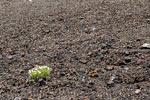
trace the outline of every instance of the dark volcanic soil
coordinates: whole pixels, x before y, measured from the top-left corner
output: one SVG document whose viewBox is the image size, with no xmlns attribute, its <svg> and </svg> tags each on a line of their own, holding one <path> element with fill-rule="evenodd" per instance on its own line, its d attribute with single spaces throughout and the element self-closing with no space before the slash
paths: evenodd
<svg viewBox="0 0 150 100">
<path fill-rule="evenodd" d="M 150 49 L 142 49 L 140 48 L 143 43 L 150 43 L 150 0 L 33 0 L 33 2 L 29 2 L 28 0 L 0 0 L 0 100 L 150 100 Z M 45 65 L 49 66 L 53 69 L 51 78 L 45 81 L 45 84 L 41 84 L 37 83 L 33 84 L 28 84 L 28 70 L 33 68 L 37 65 Z"/>
</svg>

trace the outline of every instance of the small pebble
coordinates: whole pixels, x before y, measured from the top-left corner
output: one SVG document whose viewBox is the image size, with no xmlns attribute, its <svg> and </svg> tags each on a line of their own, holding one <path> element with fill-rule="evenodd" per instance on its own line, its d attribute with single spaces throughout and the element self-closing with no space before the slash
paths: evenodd
<svg viewBox="0 0 150 100">
<path fill-rule="evenodd" d="M 83 77 L 82 80 L 82 82 L 85 82 L 85 77 Z"/>
<path fill-rule="evenodd" d="M 50 30 L 48 29 L 44 29 L 45 34 L 46 33 L 50 32 Z"/>
<path fill-rule="evenodd" d="M 106 83 L 109 85 L 113 84 L 114 82 L 110 80 Z"/>
<path fill-rule="evenodd" d="M 124 68 L 127 72 L 129 69 L 129 67 L 124 67 Z"/>
<path fill-rule="evenodd" d="M 141 49 L 150 49 L 150 43 L 144 43 L 141 47 Z"/>
<path fill-rule="evenodd" d="M 9 59 L 12 59 L 14 57 L 11 55 L 5 56 Z"/>
<path fill-rule="evenodd" d="M 89 51 L 88 56 L 92 56 L 92 54 L 94 53 L 90 52 Z"/>
<path fill-rule="evenodd" d="M 95 31 L 97 29 L 94 27 L 93 26 L 92 31 Z"/>
<path fill-rule="evenodd" d="M 128 51 L 126 51 L 124 52 L 126 56 L 130 55 L 130 52 Z"/>
<path fill-rule="evenodd" d="M 140 89 L 136 89 L 135 92 L 137 94 L 141 92 L 141 90 Z"/>
<path fill-rule="evenodd" d="M 111 76 L 108 82 L 106 83 L 109 85 L 113 84 L 114 83 L 114 79 L 117 78 L 115 76 Z"/>
<path fill-rule="evenodd" d="M 22 69 L 20 69 L 19 72 L 22 73 L 25 71 Z"/>
<path fill-rule="evenodd" d="M 87 62 L 87 60 L 80 60 L 81 63 L 86 64 Z"/>
<path fill-rule="evenodd" d="M 117 77 L 113 76 L 111 77 L 110 78 L 111 82 L 112 81 Z"/>
<path fill-rule="evenodd" d="M 106 66 L 105 69 L 106 70 L 110 71 L 114 69 L 114 67 L 112 66 Z"/>
<path fill-rule="evenodd" d="M 84 17 L 82 16 L 80 16 L 79 19 L 84 19 Z"/>
<path fill-rule="evenodd" d="M 96 71 L 92 71 L 87 75 L 90 77 L 98 77 L 99 72 L 95 70 Z"/>
</svg>

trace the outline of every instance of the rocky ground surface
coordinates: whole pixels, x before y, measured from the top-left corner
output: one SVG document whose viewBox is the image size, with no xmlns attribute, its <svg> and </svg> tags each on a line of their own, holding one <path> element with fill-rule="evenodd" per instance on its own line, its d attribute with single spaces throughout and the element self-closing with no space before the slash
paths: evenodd
<svg viewBox="0 0 150 100">
<path fill-rule="evenodd" d="M 150 43 L 150 0 L 28 0 L 0 0 L 0 100 L 150 100 L 150 49 L 147 47 L 140 47 L 145 43 Z M 45 65 L 49 66 L 53 69 L 51 73 L 52 77 L 44 82 L 38 82 L 34 84 L 28 84 L 28 71 L 37 65 Z"/>
</svg>

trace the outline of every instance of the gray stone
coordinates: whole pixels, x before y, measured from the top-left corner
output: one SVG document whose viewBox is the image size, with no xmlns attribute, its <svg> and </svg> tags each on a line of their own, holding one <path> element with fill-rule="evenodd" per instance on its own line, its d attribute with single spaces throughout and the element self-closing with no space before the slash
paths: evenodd
<svg viewBox="0 0 150 100">
<path fill-rule="evenodd" d="M 141 47 L 141 49 L 150 49 L 150 43 L 144 43 Z"/>
<path fill-rule="evenodd" d="M 12 59 L 14 57 L 11 55 L 5 56 L 9 59 Z"/>
</svg>

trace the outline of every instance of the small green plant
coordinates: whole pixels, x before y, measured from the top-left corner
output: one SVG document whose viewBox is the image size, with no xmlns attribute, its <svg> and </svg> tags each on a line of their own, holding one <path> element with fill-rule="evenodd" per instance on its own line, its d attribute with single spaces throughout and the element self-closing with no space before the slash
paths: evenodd
<svg viewBox="0 0 150 100">
<path fill-rule="evenodd" d="M 28 75 L 29 73 L 29 82 L 34 82 L 38 80 L 39 79 L 46 79 L 50 77 L 50 73 L 52 69 L 46 66 L 39 66 L 34 68 L 30 70 L 29 69 Z"/>
</svg>

